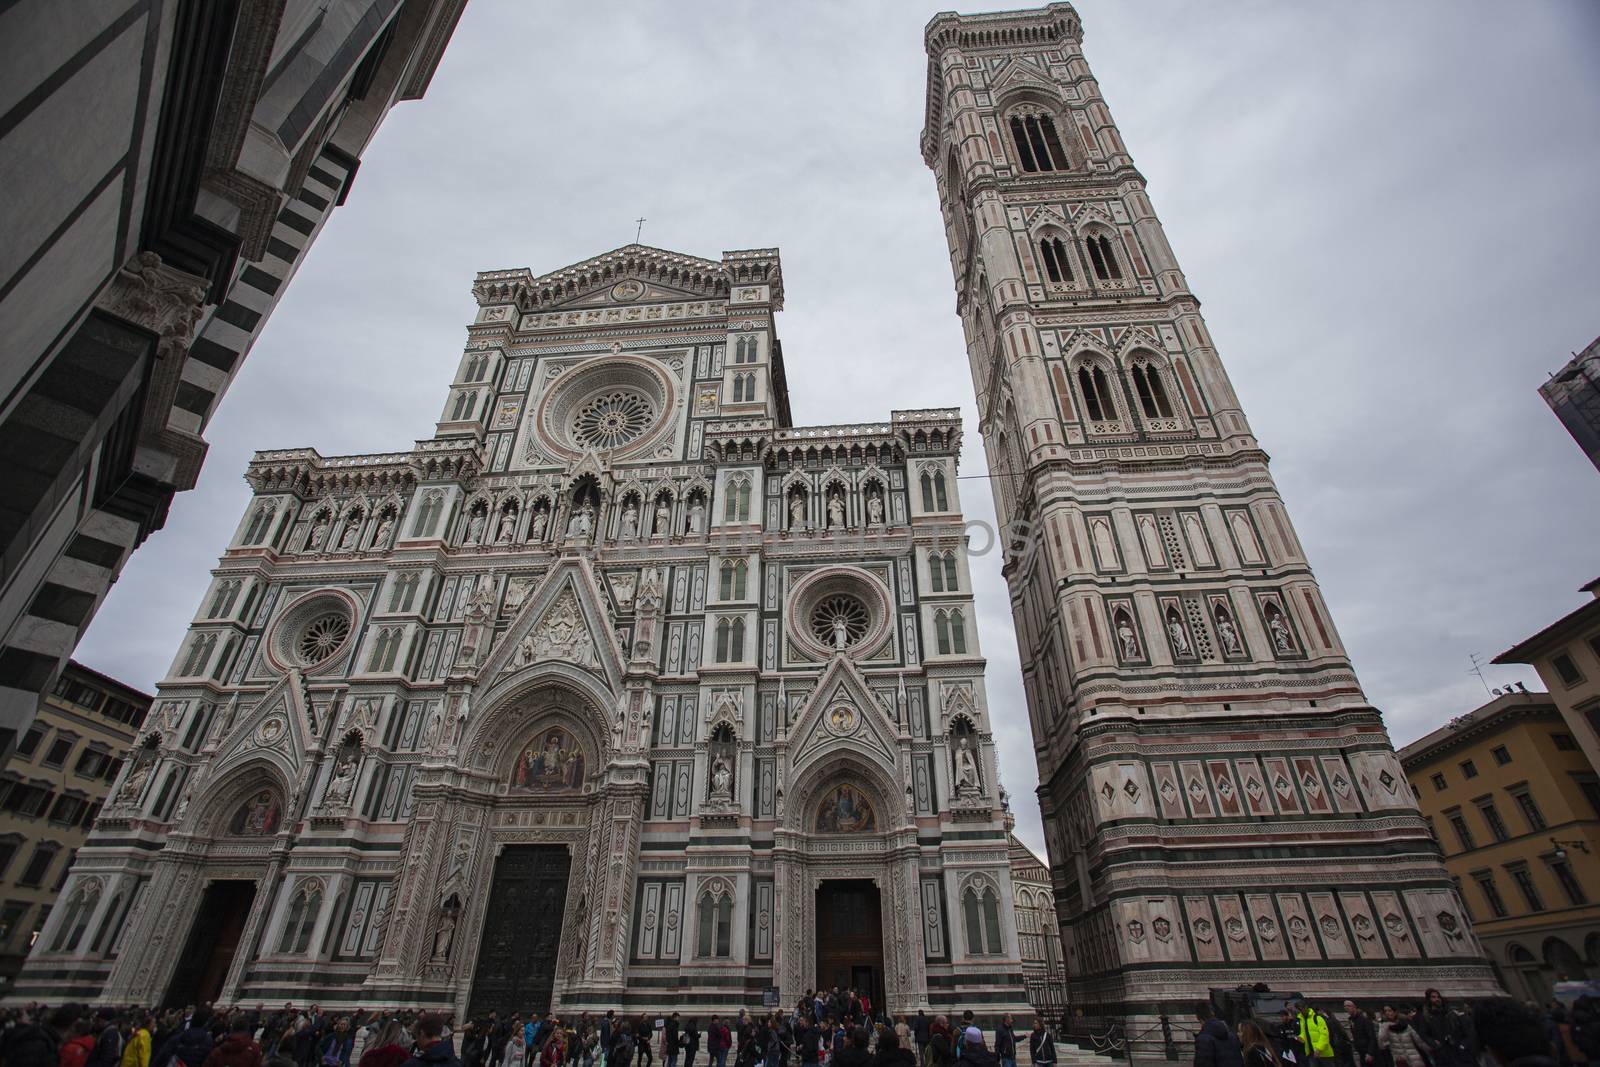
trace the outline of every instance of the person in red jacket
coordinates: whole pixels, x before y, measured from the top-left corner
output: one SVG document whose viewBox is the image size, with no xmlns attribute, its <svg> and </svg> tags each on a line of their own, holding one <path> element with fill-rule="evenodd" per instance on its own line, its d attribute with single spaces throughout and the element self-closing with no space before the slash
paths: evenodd
<svg viewBox="0 0 1600 1067">
<path fill-rule="evenodd" d="M 227 1036 L 209 1052 L 201 1067 L 261 1067 L 263 1060 L 263 1052 L 260 1046 L 252 1037 L 250 1018 L 241 1012 L 234 1020 Z"/>
<path fill-rule="evenodd" d="M 91 1030 L 91 1024 L 87 1018 L 78 1018 L 70 1027 L 68 1040 L 64 1042 L 60 1049 L 59 1060 L 60 1067 L 84 1067 L 93 1049 L 95 1040 Z"/>
</svg>

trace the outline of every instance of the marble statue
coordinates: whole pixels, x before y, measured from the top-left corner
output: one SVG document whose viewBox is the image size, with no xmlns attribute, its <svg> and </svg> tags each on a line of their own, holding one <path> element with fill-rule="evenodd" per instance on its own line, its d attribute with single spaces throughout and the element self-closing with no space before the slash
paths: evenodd
<svg viewBox="0 0 1600 1067">
<path fill-rule="evenodd" d="M 1242 650 L 1236 627 L 1226 616 L 1218 616 L 1216 623 L 1216 628 L 1220 639 L 1226 653 L 1230 655 L 1239 655 Z"/>
<path fill-rule="evenodd" d="M 961 736 L 955 756 L 956 779 L 955 784 L 957 793 L 961 794 L 969 790 L 977 791 L 979 787 L 979 778 L 977 761 L 967 737 Z"/>
<path fill-rule="evenodd" d="M 470 520 L 466 539 L 466 543 L 478 543 L 482 538 L 486 524 L 485 513 L 481 511 L 473 512 Z"/>
<path fill-rule="evenodd" d="M 1269 627 L 1274 645 L 1278 652 L 1284 654 L 1293 654 L 1295 650 L 1293 640 L 1288 627 L 1282 615 L 1275 612 L 1270 614 Z"/>
<path fill-rule="evenodd" d="M 1124 657 L 1128 659 L 1139 659 L 1140 655 L 1137 637 L 1126 617 L 1118 620 L 1117 633 Z"/>
<path fill-rule="evenodd" d="M 1180 656 L 1192 656 L 1192 649 L 1182 626 L 1178 619 L 1168 619 L 1167 630 L 1176 654 Z"/>
<path fill-rule="evenodd" d="M 500 543 L 508 543 L 512 538 L 516 521 L 516 511 L 512 509 L 506 509 L 502 514 L 499 524 L 496 540 Z"/>
<path fill-rule="evenodd" d="M 875 492 L 869 496 L 866 503 L 868 525 L 879 525 L 883 524 L 884 512 L 883 503 L 881 495 Z"/>
<path fill-rule="evenodd" d="M 687 524 L 687 532 L 692 535 L 698 535 L 704 531 L 706 510 L 704 506 L 698 499 L 689 506 Z"/>
<path fill-rule="evenodd" d="M 805 497 L 801 494 L 795 494 L 790 501 L 791 528 L 803 528 L 807 522 Z"/>
<path fill-rule="evenodd" d="M 827 504 L 827 511 L 830 528 L 842 528 L 845 524 L 845 509 L 842 496 L 837 494 L 830 497 Z"/>
<path fill-rule="evenodd" d="M 630 497 L 623 510 L 620 521 L 619 539 L 629 541 L 636 539 L 638 533 L 639 519 L 639 510 L 634 502 Z"/>
<path fill-rule="evenodd" d="M 654 515 L 653 535 L 659 537 L 667 536 L 670 532 L 671 510 L 670 504 L 664 499 L 658 502 L 655 508 Z"/>
</svg>

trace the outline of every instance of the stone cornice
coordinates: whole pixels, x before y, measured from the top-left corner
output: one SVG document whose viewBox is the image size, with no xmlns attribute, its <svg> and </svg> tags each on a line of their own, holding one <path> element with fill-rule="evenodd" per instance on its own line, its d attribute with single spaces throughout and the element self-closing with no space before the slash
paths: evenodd
<svg viewBox="0 0 1600 1067">
<path fill-rule="evenodd" d="M 474 438 L 445 438 L 419 441 L 411 452 L 324 457 L 314 448 L 285 449 L 258 451 L 251 459 L 244 478 L 257 492 L 293 492 L 303 496 L 360 492 L 407 492 L 419 481 L 453 480 L 470 482 L 482 468 L 481 446 Z"/>
</svg>

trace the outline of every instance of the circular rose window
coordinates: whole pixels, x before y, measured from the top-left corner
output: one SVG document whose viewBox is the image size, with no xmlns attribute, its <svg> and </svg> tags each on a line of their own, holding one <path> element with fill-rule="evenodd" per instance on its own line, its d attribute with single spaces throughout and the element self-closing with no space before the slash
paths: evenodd
<svg viewBox="0 0 1600 1067">
<path fill-rule="evenodd" d="M 624 455 L 641 452 L 657 442 L 668 427 L 676 398 L 672 382 L 652 361 L 635 357 L 613 355 L 584 364 L 558 378 L 540 404 L 534 424 L 543 445 L 572 459 L 590 450 Z"/>
<path fill-rule="evenodd" d="M 355 605 L 342 593 L 326 590 L 311 593 L 290 604 L 274 623 L 263 646 L 268 660 L 276 669 L 285 670 L 292 668 L 308 671 L 326 667 L 336 662 L 336 657 L 348 651 L 354 638 Z"/>
<path fill-rule="evenodd" d="M 581 406 L 574 418 L 571 432 L 573 440 L 583 446 L 609 450 L 631 443 L 648 430 L 654 421 L 655 411 L 651 399 L 634 390 L 616 389 L 593 397 Z"/>
<path fill-rule="evenodd" d="M 846 648 L 858 644 L 868 631 L 871 619 L 867 606 L 858 598 L 845 592 L 820 599 L 811 609 L 809 620 L 812 635 L 820 644 L 832 648 Z"/>
<path fill-rule="evenodd" d="M 815 659 L 826 659 L 840 650 L 849 650 L 852 655 L 874 655 L 879 653 L 890 635 L 894 614 L 886 586 L 880 578 L 862 569 L 853 567 L 830 567 L 811 572 L 793 584 L 787 597 L 787 629 L 798 647 Z"/>
<path fill-rule="evenodd" d="M 297 650 L 302 660 L 308 665 L 319 663 L 335 653 L 342 646 L 350 631 L 350 622 L 344 614 L 337 612 L 330 612 L 314 619 L 303 627 L 297 642 Z"/>
</svg>

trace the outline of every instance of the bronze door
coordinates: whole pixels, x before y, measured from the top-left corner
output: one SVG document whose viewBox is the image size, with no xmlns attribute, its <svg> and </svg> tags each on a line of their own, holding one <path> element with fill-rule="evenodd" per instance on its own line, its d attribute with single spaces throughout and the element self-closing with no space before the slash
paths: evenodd
<svg viewBox="0 0 1600 1067">
<path fill-rule="evenodd" d="M 239 880 L 213 881 L 206 887 L 187 941 L 167 993 L 166 1006 L 211 1003 L 218 999 L 237 950 L 256 890 L 255 882 Z"/>
<path fill-rule="evenodd" d="M 817 890 L 816 902 L 817 970 L 816 979 L 820 988 L 831 990 L 836 985 L 842 992 L 852 988 L 870 998 L 876 1011 L 884 1004 L 882 919 L 880 891 L 872 882 L 864 880 L 824 881 Z"/>
<path fill-rule="evenodd" d="M 469 1008 L 472 1017 L 498 1010 L 502 1017 L 514 1012 L 546 1012 L 550 1011 L 570 864 L 568 848 L 558 845 L 508 845 L 497 860 L 479 947 Z"/>
</svg>

